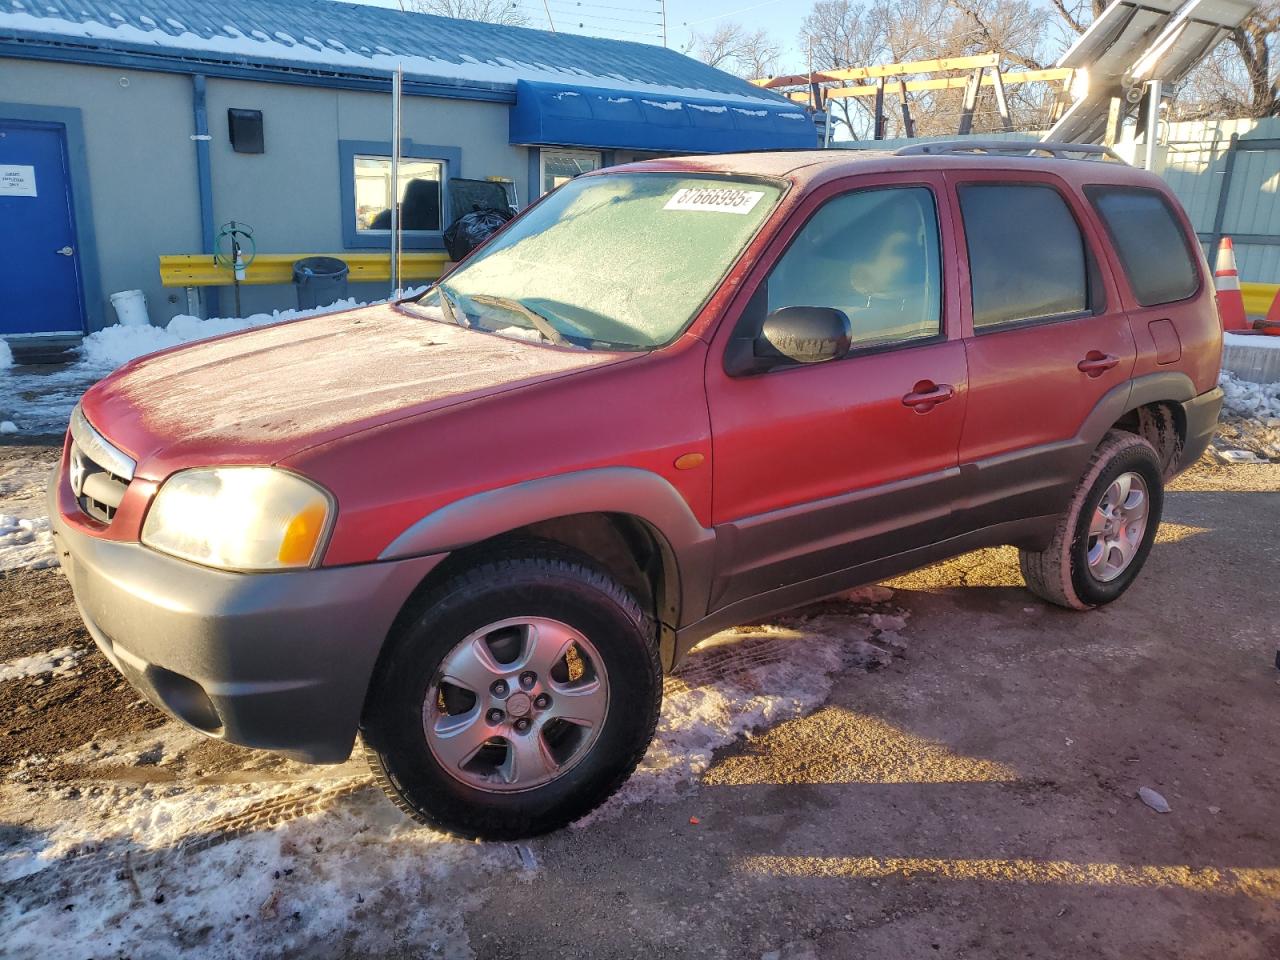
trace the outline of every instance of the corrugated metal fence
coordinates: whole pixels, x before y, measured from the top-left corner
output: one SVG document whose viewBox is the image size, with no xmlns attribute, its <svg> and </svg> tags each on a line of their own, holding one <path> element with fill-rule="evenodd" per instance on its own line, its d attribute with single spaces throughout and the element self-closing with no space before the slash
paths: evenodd
<svg viewBox="0 0 1280 960">
<path fill-rule="evenodd" d="M 1164 177 L 1184 205 L 1212 263 L 1214 249 L 1223 234 L 1233 237 L 1241 278 L 1264 283 L 1280 283 L 1280 118 L 1260 120 L 1236 120 L 1209 122 L 1184 122 L 1164 125 L 1156 172 Z M 835 146 L 854 149 L 891 149 L 931 139 L 961 139 L 953 136 L 840 143 Z M 982 134 L 981 139 L 1035 139 L 1036 133 Z M 1141 143 L 1136 148 L 1137 157 L 1145 156 Z"/>
</svg>

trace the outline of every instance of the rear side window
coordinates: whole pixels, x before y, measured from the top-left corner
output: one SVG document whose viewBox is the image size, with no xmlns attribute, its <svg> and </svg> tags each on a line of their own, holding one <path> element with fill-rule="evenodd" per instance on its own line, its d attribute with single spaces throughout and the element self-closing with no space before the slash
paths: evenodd
<svg viewBox="0 0 1280 960">
<path fill-rule="evenodd" d="M 979 331 L 1005 324 L 1085 313 L 1089 308 L 1089 279 L 1084 241 L 1074 217 L 1061 195 L 1053 187 L 1033 184 L 969 184 L 958 187 L 970 267 L 974 328 Z"/>
<path fill-rule="evenodd" d="M 1184 233 L 1164 197 L 1152 189 L 1092 186 L 1084 189 L 1104 223 L 1118 254 L 1136 299 L 1144 307 L 1182 300 L 1192 296 L 1199 288 L 1199 275 Z"/>
</svg>

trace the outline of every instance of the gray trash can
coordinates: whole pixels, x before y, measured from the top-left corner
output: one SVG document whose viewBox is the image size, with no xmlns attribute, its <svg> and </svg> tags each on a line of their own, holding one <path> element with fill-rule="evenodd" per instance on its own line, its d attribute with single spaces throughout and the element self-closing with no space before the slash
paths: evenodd
<svg viewBox="0 0 1280 960">
<path fill-rule="evenodd" d="M 312 309 L 326 306 L 347 297 L 349 267 L 345 262 L 337 258 L 317 256 L 301 259 L 293 263 L 293 278 L 296 289 L 298 309 Z"/>
</svg>

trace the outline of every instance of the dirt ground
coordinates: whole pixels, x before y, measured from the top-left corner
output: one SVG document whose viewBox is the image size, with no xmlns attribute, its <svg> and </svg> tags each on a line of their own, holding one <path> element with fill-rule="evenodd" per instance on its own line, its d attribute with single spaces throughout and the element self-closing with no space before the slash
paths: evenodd
<svg viewBox="0 0 1280 960">
<path fill-rule="evenodd" d="M 893 605 L 906 613 L 901 642 L 882 643 L 891 656 L 845 658 L 824 699 L 722 747 L 682 792 L 631 805 L 621 815 L 537 840 L 483 872 L 442 873 L 415 898 L 376 901 L 374 889 L 359 924 L 394 925 L 446 903 L 457 917 L 435 940 L 391 937 L 390 947 L 370 951 L 350 929 L 326 942 L 259 940 L 260 955 L 552 957 L 879 958 L 1280 958 L 1280 683 L 1276 577 L 1280 567 L 1280 465 L 1218 465 L 1207 459 L 1177 481 L 1168 495 L 1162 536 L 1140 580 L 1120 602 L 1084 615 L 1050 608 L 1023 591 L 1013 550 L 982 550 L 889 582 Z M 314 770 L 209 741 L 99 762 L 108 744 L 171 736 L 174 725 L 131 693 L 88 640 L 57 569 L 0 573 L 0 663 L 63 645 L 87 650 L 72 674 L 0 681 L 0 848 L 40 821 L 42 805 L 96 796 L 121 782 L 147 785 L 141 804 L 181 785 L 300 781 Z M 68 883 L 35 896 L 28 876 L 0 887 L 7 918 L 20 917 L 23 901 L 69 911 L 82 902 Z M 801 615 L 880 624 L 890 606 L 836 604 Z M 53 446 L 0 446 L 0 466 L 18 459 L 53 462 Z M 107 956 L 100 943 L 65 940 L 48 955 Z M 188 949 L 213 948 L 218 934 L 200 926 L 196 906 Z M 1172 812 L 1160 815 L 1136 798 L 1143 785 L 1165 796 Z M 254 915 L 236 919 L 251 925 L 276 917 L 277 889 Z M 132 888 L 152 903 L 165 900 L 152 887 L 127 875 Z M 279 829 L 268 817 L 238 826 L 240 832 Z M 355 761 L 338 771 L 363 783 Z M 311 824 L 333 814 L 313 804 Z"/>
</svg>

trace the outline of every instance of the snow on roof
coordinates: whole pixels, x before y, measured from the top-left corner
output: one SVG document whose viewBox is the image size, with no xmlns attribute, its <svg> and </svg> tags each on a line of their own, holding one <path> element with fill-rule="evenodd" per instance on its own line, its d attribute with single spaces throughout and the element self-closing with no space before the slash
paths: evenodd
<svg viewBox="0 0 1280 960">
<path fill-rule="evenodd" d="M 779 96 L 676 52 L 655 45 L 495 25 L 328 0 L 240 0 L 226 8 L 190 0 L 0 0 L 0 42 L 55 43 L 64 47 L 168 57 L 184 61 L 231 63 L 246 68 L 324 69 L 346 75 L 383 77 L 401 63 L 408 79 L 439 80 L 462 87 L 510 90 L 517 80 L 542 80 L 670 95 L 711 95 L 718 99 L 781 102 Z"/>
</svg>

